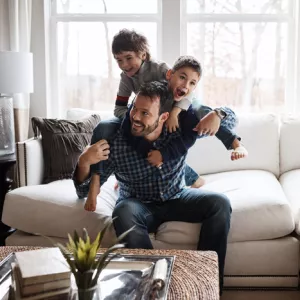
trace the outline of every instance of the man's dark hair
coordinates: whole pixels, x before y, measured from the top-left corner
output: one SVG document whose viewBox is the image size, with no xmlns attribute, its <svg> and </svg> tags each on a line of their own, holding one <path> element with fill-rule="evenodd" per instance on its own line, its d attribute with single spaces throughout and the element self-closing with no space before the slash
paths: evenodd
<svg viewBox="0 0 300 300">
<path fill-rule="evenodd" d="M 141 95 L 148 97 L 152 100 L 157 97 L 160 99 L 160 104 L 159 115 L 160 115 L 165 112 L 170 112 L 172 108 L 173 104 L 172 96 L 171 98 L 168 89 L 167 82 L 163 82 L 153 81 L 152 82 L 146 83 L 141 86 L 139 91 L 138 94 Z"/>
<path fill-rule="evenodd" d="M 191 68 L 198 73 L 201 78 L 202 74 L 202 70 L 200 62 L 195 58 L 192 56 L 180 56 L 175 62 L 172 68 L 173 73 L 174 72 L 184 67 L 189 67 Z"/>
<path fill-rule="evenodd" d="M 147 38 L 143 35 L 138 33 L 134 30 L 122 29 L 114 36 L 112 43 L 112 52 L 115 56 L 115 54 L 119 54 L 124 51 L 132 51 L 138 53 L 142 52 L 146 52 L 146 61 L 150 60 L 150 55 L 148 42 Z"/>
</svg>

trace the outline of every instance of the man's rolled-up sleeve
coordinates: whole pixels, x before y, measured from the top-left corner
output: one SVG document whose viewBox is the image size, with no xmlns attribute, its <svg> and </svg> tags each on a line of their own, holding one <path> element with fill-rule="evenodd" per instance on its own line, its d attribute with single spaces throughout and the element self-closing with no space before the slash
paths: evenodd
<svg viewBox="0 0 300 300">
<path fill-rule="evenodd" d="M 91 177 L 90 176 L 83 182 L 79 182 L 76 178 L 75 174 L 77 173 L 78 169 L 78 164 L 77 164 L 74 171 L 72 175 L 72 179 L 76 190 L 76 193 L 79 199 L 87 197 L 89 189 L 90 181 L 91 181 Z"/>
<path fill-rule="evenodd" d="M 76 191 L 77 196 L 81 199 L 87 197 L 89 190 L 91 179 L 91 172 L 88 178 L 83 182 L 81 182 L 81 183 L 76 180 L 75 175 L 78 169 L 78 165 L 77 164 L 75 170 L 73 173 L 72 178 Z M 108 160 L 102 161 L 99 163 L 99 167 L 100 173 L 99 171 L 100 179 L 100 185 L 102 186 L 107 180 L 114 172 L 114 165 L 112 161 L 113 160 L 109 158 Z"/>
</svg>

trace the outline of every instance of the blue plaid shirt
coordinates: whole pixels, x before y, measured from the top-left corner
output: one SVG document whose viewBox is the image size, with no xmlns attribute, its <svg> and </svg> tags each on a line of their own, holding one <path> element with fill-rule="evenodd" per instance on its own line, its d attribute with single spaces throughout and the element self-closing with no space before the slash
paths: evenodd
<svg viewBox="0 0 300 300">
<path fill-rule="evenodd" d="M 191 106 L 187 111 L 180 114 L 180 129 L 173 133 L 168 133 L 165 127 L 157 140 L 151 143 L 146 140 L 142 137 L 134 137 L 131 133 L 131 125 L 128 112 L 126 117 L 119 132 L 110 142 L 110 154 L 108 159 L 99 163 L 100 181 L 101 185 L 105 183 L 110 175 L 115 174 L 119 184 L 120 190 L 119 194 L 121 198 L 138 198 L 142 201 L 164 201 L 177 198 L 185 185 L 184 177 L 185 169 L 185 162 L 187 151 L 195 142 L 198 137 L 197 133 L 191 129 L 197 125 L 199 120 Z M 168 147 L 175 153 L 169 156 L 169 160 L 165 161 L 160 169 L 149 164 L 147 160 L 147 155 L 150 150 L 159 150 L 162 152 Z M 79 198 L 83 198 L 87 196 L 89 190 L 90 178 L 80 184 L 75 179 L 73 175 L 75 187 Z M 234 119 L 232 111 L 228 109 L 226 118 L 222 120 L 221 125 L 228 126 Z"/>
<path fill-rule="evenodd" d="M 146 158 L 145 154 L 149 149 L 142 151 L 137 151 L 135 146 L 131 143 L 126 135 L 120 130 L 114 139 L 110 141 L 110 154 L 108 160 L 100 162 L 100 179 L 101 185 L 105 183 L 110 175 L 114 173 L 119 183 L 120 190 L 119 192 L 120 198 L 129 198 L 133 197 L 145 202 L 152 201 L 164 201 L 177 198 L 185 185 L 184 176 L 186 155 L 177 158 L 164 163 L 161 168 L 154 167 L 149 164 Z M 160 149 L 164 147 L 173 139 L 178 138 L 179 131 L 169 134 L 165 128 L 164 128 L 159 138 L 150 145 L 152 149 Z M 87 196 L 90 182 L 90 178 L 81 184 L 77 183 L 74 177 L 73 178 L 77 194 L 79 198 L 83 198 Z M 197 138 L 195 134 L 195 140 Z"/>
</svg>

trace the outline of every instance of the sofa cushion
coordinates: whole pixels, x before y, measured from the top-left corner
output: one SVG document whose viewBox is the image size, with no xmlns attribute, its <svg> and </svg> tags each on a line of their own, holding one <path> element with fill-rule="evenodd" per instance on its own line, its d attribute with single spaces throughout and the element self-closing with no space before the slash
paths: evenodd
<svg viewBox="0 0 300 300">
<path fill-rule="evenodd" d="M 79 156 L 85 148 L 90 142 L 93 130 L 100 121 L 100 116 L 95 114 L 80 120 L 67 120 L 49 119 L 37 117 L 32 117 L 32 127 L 36 138 L 41 134 L 42 138 L 42 144 L 44 164 L 44 172 L 43 183 L 48 183 L 60 179 L 72 178 L 71 177 Z"/>
<path fill-rule="evenodd" d="M 276 177 L 269 172 L 256 170 L 249 170 L 245 171 L 237 171 L 227 172 L 203 176 L 206 181 L 203 189 L 224 193 L 229 197 L 233 211 L 231 221 L 231 226 L 228 239 L 229 242 L 238 242 L 256 240 L 272 239 L 284 236 L 290 233 L 294 230 L 294 222 L 291 208 Z M 156 235 L 156 240 L 168 243 L 192 245 L 197 243 L 200 228 L 200 224 L 191 224 L 179 222 L 169 222 L 161 225 L 159 230 Z"/>
<path fill-rule="evenodd" d="M 300 139 L 298 138 L 300 130 L 300 117 L 287 116 L 282 118 L 281 128 L 280 133 L 280 173 L 282 174 L 288 171 L 296 169 L 300 169 Z"/>
<path fill-rule="evenodd" d="M 110 221 L 117 195 L 113 188 L 115 177 L 110 177 L 101 190 L 96 211 L 95 213 L 87 212 L 83 209 L 84 201 L 77 198 L 73 184 L 71 180 L 63 180 L 44 185 L 25 187 L 14 190 L 7 194 L 4 206 L 3 222 L 12 227 L 30 233 L 38 233 L 51 236 L 64 237 L 75 229 L 80 230 L 85 226 L 94 237 L 103 226 L 103 222 Z M 204 176 L 207 181 L 206 189 L 225 193 L 229 198 L 233 209 L 231 226 L 229 237 L 229 242 L 270 239 L 281 237 L 291 233 L 294 229 L 294 222 L 291 209 L 278 181 L 274 175 L 266 171 L 250 170 L 227 172 Z M 196 245 L 199 237 L 200 224 L 191 224 L 179 222 L 169 222 L 161 225 L 155 236 L 156 240 L 171 244 Z"/>
<path fill-rule="evenodd" d="M 278 176 L 279 174 L 279 117 L 273 114 L 264 113 L 258 114 L 242 114 L 238 115 L 239 122 L 235 130 L 240 136 L 249 153 L 248 158 L 232 162 L 230 159 L 230 153 L 216 137 L 208 137 L 197 140 L 196 145 L 189 150 L 188 157 L 188 163 L 192 164 L 196 171 L 201 174 L 208 174 L 227 171 L 242 170 L 254 170 L 256 169 L 269 171 Z M 84 109 L 74 108 L 67 111 L 67 119 L 78 119 L 90 115 L 93 111 Z M 107 119 L 113 117 L 112 111 L 101 112 L 101 119 Z"/>
<path fill-rule="evenodd" d="M 196 144 L 189 151 L 187 160 L 189 164 L 192 164 L 196 171 L 201 174 L 209 174 L 228 171 L 241 170 L 266 170 L 278 176 L 279 172 L 279 121 L 277 116 L 270 114 L 247 114 L 243 115 L 239 115 L 239 123 L 235 131 L 242 138 L 242 142 L 250 153 L 248 157 L 234 162 L 230 160 L 230 153 L 216 137 L 208 137 L 197 140 Z"/>
<path fill-rule="evenodd" d="M 105 120 L 109 119 L 114 118 L 114 115 L 113 110 L 105 111 L 104 110 L 98 111 L 80 108 L 72 108 L 68 110 L 67 109 L 67 114 L 66 116 L 68 120 L 76 120 L 83 119 L 93 114 L 98 114 L 101 116 L 101 120 Z"/>
<path fill-rule="evenodd" d="M 115 181 L 112 176 L 101 188 L 101 194 L 98 198 L 98 204 L 96 212 L 92 213 L 84 210 L 84 200 L 78 198 L 72 180 L 70 179 L 55 181 L 48 184 L 23 187 L 11 191 L 6 196 L 2 219 L 5 224 L 9 224 L 11 227 L 19 229 L 25 232 L 57 237 L 66 238 L 68 233 L 72 234 L 74 230 L 82 232 L 83 227 L 87 229 L 91 237 L 95 238 L 98 232 L 103 228 L 106 223 L 111 221 L 111 217 L 117 195 L 112 187 Z M 105 241 L 110 241 L 116 237 L 112 226 L 106 236 L 104 243 L 107 247 L 108 245 Z"/>
<path fill-rule="evenodd" d="M 300 234 L 300 184 L 299 186 L 300 180 L 300 169 L 296 170 L 294 170 L 284 173 L 279 179 L 288 201 L 289 201 L 292 208 L 292 210 L 295 220 L 295 230 L 299 236 Z"/>
</svg>

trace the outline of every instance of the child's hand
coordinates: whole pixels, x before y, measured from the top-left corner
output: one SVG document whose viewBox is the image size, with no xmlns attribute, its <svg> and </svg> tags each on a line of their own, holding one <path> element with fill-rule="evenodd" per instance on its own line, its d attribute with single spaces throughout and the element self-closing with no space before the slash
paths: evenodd
<svg viewBox="0 0 300 300">
<path fill-rule="evenodd" d="M 163 163 L 163 159 L 161 154 L 160 151 L 156 150 L 155 150 L 148 152 L 148 157 L 147 159 L 149 163 L 153 166 L 160 167 Z"/>
<path fill-rule="evenodd" d="M 170 133 L 174 132 L 179 128 L 178 117 L 171 114 L 170 115 L 168 119 L 167 118 L 166 125 L 167 129 Z"/>
<path fill-rule="evenodd" d="M 181 108 L 174 106 L 171 111 L 169 115 L 169 117 L 166 122 L 166 124 L 167 128 L 170 133 L 174 132 L 179 128 L 178 117 L 180 113 L 182 110 Z"/>
<path fill-rule="evenodd" d="M 219 129 L 221 122 L 220 118 L 219 117 L 216 113 L 217 112 L 212 111 L 202 118 L 195 128 L 193 130 L 198 132 L 198 135 L 208 135 L 212 136 L 216 134 Z"/>
</svg>

